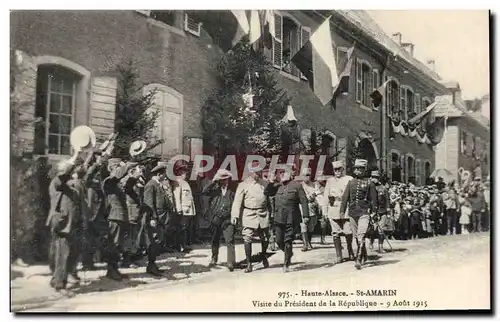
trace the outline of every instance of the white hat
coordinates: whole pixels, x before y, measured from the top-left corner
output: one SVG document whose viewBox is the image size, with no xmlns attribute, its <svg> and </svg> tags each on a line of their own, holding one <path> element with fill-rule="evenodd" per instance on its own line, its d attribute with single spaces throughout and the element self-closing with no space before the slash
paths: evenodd
<svg viewBox="0 0 500 322">
<path fill-rule="evenodd" d="M 94 131 L 90 127 L 83 125 L 75 127 L 70 135 L 70 142 L 71 146 L 77 150 L 84 148 L 90 145 L 93 147 L 96 143 L 96 136 Z"/>
<path fill-rule="evenodd" d="M 363 159 L 356 159 L 354 165 L 354 167 L 366 167 L 368 163 L 367 160 Z"/>
<path fill-rule="evenodd" d="M 333 161 L 332 164 L 332 165 L 334 169 L 339 168 L 344 168 L 344 162 L 341 160 L 337 161 Z"/>
<path fill-rule="evenodd" d="M 222 180 L 231 178 L 232 176 L 231 172 L 225 169 L 219 169 L 216 174 L 215 177 L 216 180 Z"/>
<path fill-rule="evenodd" d="M 140 140 L 136 141 L 134 141 L 130 146 L 129 153 L 132 157 L 140 154 L 146 149 L 147 145 L 148 144 L 144 141 Z"/>
</svg>

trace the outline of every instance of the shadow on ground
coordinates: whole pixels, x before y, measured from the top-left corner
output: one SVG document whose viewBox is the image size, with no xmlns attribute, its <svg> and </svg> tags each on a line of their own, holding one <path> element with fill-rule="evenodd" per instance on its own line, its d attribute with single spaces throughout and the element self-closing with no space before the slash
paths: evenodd
<svg viewBox="0 0 500 322">
<path fill-rule="evenodd" d="M 83 294 L 97 292 L 105 292 L 103 291 L 109 292 L 127 288 L 136 287 L 142 285 L 147 284 L 147 282 L 132 280 L 115 281 L 105 277 L 101 277 L 95 280 L 91 280 L 89 284 L 76 286 L 71 289 L 75 294 Z M 129 276 L 132 274 L 128 274 Z"/>
</svg>

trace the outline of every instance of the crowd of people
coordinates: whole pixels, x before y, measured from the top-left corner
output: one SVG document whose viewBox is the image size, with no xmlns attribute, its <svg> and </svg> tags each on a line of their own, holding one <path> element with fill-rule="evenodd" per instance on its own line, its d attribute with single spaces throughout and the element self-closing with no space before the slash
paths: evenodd
<svg viewBox="0 0 500 322">
<path fill-rule="evenodd" d="M 220 240 L 223 235 L 227 248 L 227 268 L 233 272 L 236 263 L 235 246 L 236 230 L 241 229 L 245 253 L 245 272 L 252 272 L 252 241 L 258 236 L 261 244 L 261 262 L 265 268 L 269 267 L 267 249 L 284 251 L 283 271 L 289 272 L 293 253 L 293 243 L 298 234 L 303 243 L 302 251 L 312 250 L 312 237 L 319 230 L 321 243 L 325 243 L 326 234 L 331 233 L 336 256 L 335 264 L 351 259 L 359 270 L 367 259 L 365 240 L 369 239 L 371 248 L 377 238 L 380 253 L 384 251 L 384 238 L 406 239 L 458 233 L 471 233 L 488 229 L 489 197 L 489 185 L 476 180 L 467 186 L 455 187 L 438 182 L 434 185 L 421 187 L 397 183 L 382 182 L 378 171 L 367 172 L 367 160 L 356 159 L 352 176 L 346 175 L 344 162 L 333 161 L 334 176 L 325 181 L 315 181 L 310 177 L 311 169 L 306 167 L 304 174 L 291 164 L 290 171 L 283 170 L 272 172 L 253 163 L 247 164 L 249 176 L 243 179 L 234 191 L 228 183 L 239 180 L 226 170 L 219 170 L 200 192 L 209 199 L 207 210 L 196 204 L 192 187 L 187 180 L 189 169 L 186 164 L 176 163 L 173 169 L 174 179 L 168 176 L 170 164 L 161 160 L 148 169 L 133 157 L 127 161 L 110 157 L 112 149 L 101 147 L 88 151 L 84 161 L 78 152 L 69 160 L 57 164 L 57 173 L 50 185 L 51 207 L 47 222 L 52 237 L 50 249 L 51 286 L 60 292 L 71 295 L 67 285 L 77 284 L 80 279 L 77 268 L 80 259 L 84 270 L 95 270 L 96 251 L 103 254 L 102 260 L 107 263 L 106 277 L 119 281 L 128 277 L 119 268 L 136 266 L 143 257 L 147 258 L 146 272 L 154 276 L 163 277 L 163 272 L 156 264 L 157 255 L 166 252 L 190 253 L 196 216 L 203 214 L 209 218 L 212 254 L 208 267 L 218 265 Z M 341 237 L 345 237 L 348 257 L 343 259 Z M 353 250 L 353 239 L 358 247 Z M 297 180 L 299 173 L 303 179 Z"/>
</svg>

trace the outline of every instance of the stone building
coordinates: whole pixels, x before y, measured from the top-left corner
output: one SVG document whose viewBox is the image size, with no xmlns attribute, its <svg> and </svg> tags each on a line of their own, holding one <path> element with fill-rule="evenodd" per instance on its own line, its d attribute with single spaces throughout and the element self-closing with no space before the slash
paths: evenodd
<svg viewBox="0 0 500 322">
<path fill-rule="evenodd" d="M 158 134 L 167 141 L 156 151 L 166 157 L 179 152 L 187 154 L 201 152 L 202 138 L 200 110 L 215 84 L 216 67 L 223 53 L 204 28 L 203 21 L 198 21 L 187 12 L 179 11 L 47 11 L 12 12 L 11 17 L 11 49 L 16 52 L 16 62 L 23 71 L 15 77 L 15 91 L 23 107 L 21 111 L 24 120 L 33 120 L 39 117 L 49 121 L 50 126 L 37 128 L 30 124 L 19 128 L 19 135 L 26 143 L 23 150 L 54 160 L 69 153 L 69 134 L 74 126 L 85 124 L 91 126 L 101 138 L 112 131 L 114 126 L 117 78 L 115 65 L 133 58 L 145 89 L 158 88 L 156 107 L 163 112 L 158 124 Z M 350 10 L 331 11 L 274 11 L 276 36 L 271 50 L 265 52 L 277 70 L 279 85 L 287 90 L 300 127 L 316 132 L 323 153 L 351 164 L 354 154 L 367 158 L 372 166 L 384 169 L 393 180 L 423 184 L 436 166 L 434 147 L 409 136 L 396 135 L 391 141 L 388 136 L 391 119 L 397 115 L 404 121 L 433 102 L 435 97 L 446 94 L 448 90 L 434 70 L 413 57 L 414 45 L 404 40 L 398 32 L 390 38 L 364 11 Z M 347 50 L 354 44 L 354 57 L 348 91 L 336 99 L 335 109 L 329 105 L 323 107 L 298 70 L 288 62 L 319 24 L 330 15 L 334 48 L 339 66 L 344 62 Z M 387 114 L 372 105 L 369 94 L 387 80 L 391 80 L 388 86 L 386 100 Z M 425 123 L 420 129 L 425 132 Z"/>
</svg>

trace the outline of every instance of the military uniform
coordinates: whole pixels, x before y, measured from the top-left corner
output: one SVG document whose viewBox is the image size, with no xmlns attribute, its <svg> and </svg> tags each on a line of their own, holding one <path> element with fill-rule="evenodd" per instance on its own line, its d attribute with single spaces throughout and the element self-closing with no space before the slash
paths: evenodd
<svg viewBox="0 0 500 322">
<path fill-rule="evenodd" d="M 108 249 L 107 254 L 108 270 L 106 276 L 116 280 L 126 277 L 118 271 L 118 264 L 123 247 L 125 230 L 127 229 L 128 217 L 125 189 L 124 183 L 122 180 L 125 176 L 127 172 L 126 166 L 121 164 L 121 159 L 109 159 L 109 163 L 111 175 L 103 181 L 103 189 L 106 195 L 108 216 Z"/>
<path fill-rule="evenodd" d="M 383 248 L 384 234 L 390 230 L 394 230 L 391 216 L 389 212 L 390 208 L 389 197 L 389 193 L 387 188 L 381 184 L 376 184 L 377 200 L 377 212 L 373 219 L 372 225 L 373 225 L 370 237 L 370 247 L 373 248 L 373 244 L 375 237 L 378 237 L 378 242 L 379 252 L 384 252 Z M 379 174 L 377 170 L 372 172 L 372 177 L 379 178 Z"/>
<path fill-rule="evenodd" d="M 269 236 L 269 219 L 268 198 L 264 194 L 265 182 L 261 179 L 257 181 L 253 177 L 248 177 L 243 182 L 239 183 L 237 187 L 231 212 L 231 218 L 241 218 L 242 234 L 244 240 L 247 263 L 247 272 L 251 271 L 251 267 L 252 237 L 258 233 L 262 246 L 262 256 L 264 266 L 268 266 L 267 258 L 265 254 L 268 246 Z"/>
<path fill-rule="evenodd" d="M 353 178 L 347 175 L 344 175 L 339 178 L 333 177 L 328 179 L 325 188 L 323 209 L 331 225 L 333 240 L 337 255 L 337 262 L 342 261 L 342 255 L 340 234 L 344 233 L 350 258 L 354 258 L 354 253 L 352 247 L 352 232 L 349 218 L 344 211 L 341 211 L 341 203 L 344 192 L 348 184 Z M 333 163 L 334 168 L 339 168 L 343 167 L 343 163 L 340 160 Z"/>
<path fill-rule="evenodd" d="M 132 262 L 137 256 L 140 246 L 140 241 L 139 236 L 141 219 L 142 215 L 141 209 L 142 201 L 142 188 L 139 182 L 139 178 L 131 177 L 127 177 L 124 184 L 125 188 L 126 200 L 128 216 L 128 228 L 125 234 L 125 239 L 124 264 L 125 267 L 135 266 Z"/>
<path fill-rule="evenodd" d="M 362 175 L 357 178 L 352 179 L 347 185 L 343 195 L 340 210 L 343 214 L 348 208 L 349 212 L 351 229 L 356 237 L 358 246 L 356 253 L 356 268 L 361 268 L 361 263 L 366 257 L 365 236 L 369 225 L 370 217 L 369 213 L 376 213 L 377 209 L 377 192 L 375 186 L 371 180 Z M 355 167 L 361 167 L 366 169 L 367 161 L 358 159 L 355 163 Z"/>
<path fill-rule="evenodd" d="M 211 219 L 210 228 L 212 236 L 212 259 L 210 265 L 212 266 L 217 263 L 219 251 L 221 234 L 224 236 L 227 248 L 227 264 L 230 271 L 234 270 L 235 258 L 234 226 L 231 222 L 231 208 L 234 198 L 234 192 L 230 190 L 227 186 L 223 186 L 217 181 L 213 181 L 202 190 L 203 195 L 210 197 L 209 215 Z M 225 177 L 229 178 L 231 175 L 229 171 L 218 171 L 216 179 L 224 179 Z"/>
<path fill-rule="evenodd" d="M 284 264 L 284 268 L 287 270 L 291 263 L 291 258 L 293 254 L 292 249 L 292 245 L 294 234 L 293 228 L 294 226 L 294 222 L 303 220 L 306 224 L 309 220 L 309 209 L 307 197 L 300 183 L 291 181 L 288 181 L 283 183 L 269 183 L 265 190 L 265 194 L 269 196 L 275 196 L 275 204 L 276 210 L 274 220 L 276 231 L 276 237 L 278 246 L 284 253 L 285 257 Z"/>
</svg>

